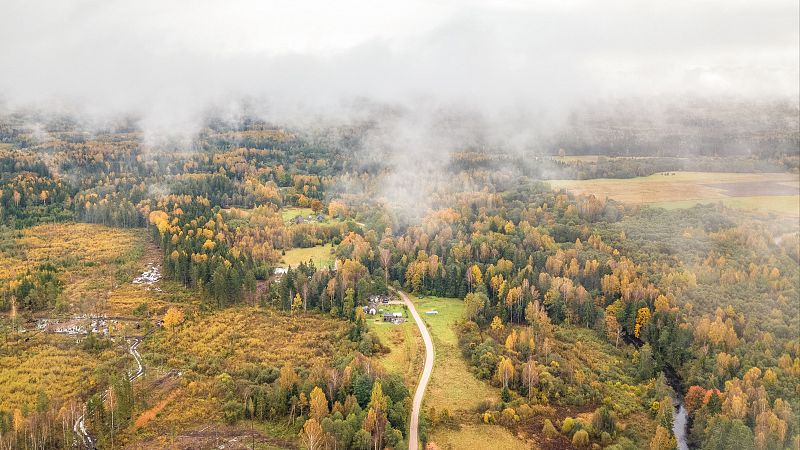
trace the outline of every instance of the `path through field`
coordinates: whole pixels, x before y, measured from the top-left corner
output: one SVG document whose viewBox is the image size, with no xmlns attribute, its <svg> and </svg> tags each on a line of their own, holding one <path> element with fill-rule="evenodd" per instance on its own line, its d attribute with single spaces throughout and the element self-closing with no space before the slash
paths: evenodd
<svg viewBox="0 0 800 450">
<path fill-rule="evenodd" d="M 73 430 L 80 440 L 80 444 L 84 447 L 90 450 L 96 449 L 95 439 L 91 435 L 85 426 L 85 418 L 86 412 L 79 416 L 74 425 Z M 134 358 L 137 364 L 136 372 L 128 375 L 129 380 L 132 382 L 143 375 L 144 373 L 143 359 L 137 349 L 142 339 L 138 337 L 129 338 L 129 352 Z M 100 399 L 104 401 L 107 397 L 107 393 L 104 393 Z"/>
<path fill-rule="evenodd" d="M 412 407 L 409 438 L 409 450 L 418 450 L 419 442 L 418 431 L 420 410 L 424 394 L 433 369 L 434 359 L 434 353 L 432 339 L 426 326 L 417 312 L 414 305 L 407 296 L 403 292 L 398 290 L 397 292 L 407 306 L 418 327 L 423 338 L 426 354 L 424 367 L 414 397 Z"/>
</svg>

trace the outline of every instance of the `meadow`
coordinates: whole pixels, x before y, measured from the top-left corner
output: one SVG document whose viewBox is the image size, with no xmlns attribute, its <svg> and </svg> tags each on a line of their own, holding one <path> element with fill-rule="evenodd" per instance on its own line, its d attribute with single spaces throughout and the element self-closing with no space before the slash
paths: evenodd
<svg viewBox="0 0 800 450">
<path fill-rule="evenodd" d="M 421 337 L 416 325 L 403 305 L 393 304 L 382 305 L 375 318 L 369 321 L 369 328 L 380 340 L 382 344 L 391 350 L 387 353 L 380 355 L 378 359 L 388 373 L 396 373 L 401 375 L 410 390 L 415 389 L 424 363 L 424 349 Z M 405 322 L 396 325 L 388 322 L 384 322 L 382 318 L 382 312 L 402 312 L 406 318 Z"/>
<path fill-rule="evenodd" d="M 303 207 L 287 207 L 280 210 L 281 216 L 284 222 L 287 224 L 297 216 L 306 217 L 314 213 L 311 208 Z"/>
<path fill-rule="evenodd" d="M 468 442 L 475 448 L 525 448 L 526 444 L 518 439 L 506 429 L 496 425 L 488 425 L 477 422 L 478 416 L 475 411 L 481 402 L 488 400 L 494 402 L 499 401 L 499 390 L 476 378 L 471 372 L 459 349 L 455 326 L 456 322 L 463 319 L 463 301 L 453 298 L 433 297 L 417 297 L 409 295 L 430 331 L 434 346 L 435 356 L 434 367 L 424 400 L 424 409 L 433 408 L 438 412 L 447 409 L 462 425 L 460 430 L 439 426 L 429 438 L 441 448 L 467 448 L 463 445 Z M 429 311 L 437 311 L 437 314 L 425 314 Z"/>
<path fill-rule="evenodd" d="M 327 244 L 304 248 L 294 248 L 286 251 L 282 258 L 281 262 L 284 267 L 295 267 L 304 262 L 313 261 L 316 267 L 329 267 L 333 265 L 335 258 L 332 252 L 333 248 L 331 244 Z"/>
<path fill-rule="evenodd" d="M 611 198 L 622 202 L 634 204 L 644 204 L 671 209 L 690 207 L 700 203 L 722 202 L 730 207 L 778 213 L 795 217 L 800 216 L 800 180 L 796 174 L 784 173 L 725 173 L 703 172 L 671 172 L 667 174 L 660 173 L 644 177 L 621 179 L 554 180 L 547 181 L 555 188 L 563 188 L 575 193 Z"/>
</svg>

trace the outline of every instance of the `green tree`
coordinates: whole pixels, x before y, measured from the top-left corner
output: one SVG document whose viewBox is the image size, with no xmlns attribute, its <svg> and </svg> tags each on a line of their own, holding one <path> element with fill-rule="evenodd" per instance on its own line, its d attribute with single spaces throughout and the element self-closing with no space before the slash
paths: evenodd
<svg viewBox="0 0 800 450">
<path fill-rule="evenodd" d="M 710 420 L 707 430 L 705 439 L 701 448 L 705 450 L 753 450 L 756 448 L 752 431 L 745 423 L 738 419 L 732 419 L 718 415 Z"/>
</svg>

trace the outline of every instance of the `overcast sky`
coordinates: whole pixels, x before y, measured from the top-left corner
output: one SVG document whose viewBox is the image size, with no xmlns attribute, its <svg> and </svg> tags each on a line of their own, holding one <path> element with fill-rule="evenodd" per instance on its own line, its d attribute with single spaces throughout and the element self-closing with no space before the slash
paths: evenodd
<svg viewBox="0 0 800 450">
<path fill-rule="evenodd" d="M 225 105 L 242 97 L 257 97 L 278 114 L 301 110 L 335 114 L 341 104 L 359 96 L 382 102 L 441 102 L 496 112 L 519 110 L 563 110 L 582 100 L 637 96 L 728 96 L 797 98 L 800 60 L 798 0 L 665 0 L 600 0 L 486 1 L 409 0 L 389 2 L 370 0 L 303 1 L 295 0 L 174 1 L 156 0 L 1 0 L 0 5 L 0 98 L 9 106 L 55 104 L 76 106 L 89 113 L 133 112 L 158 122 L 190 120 L 210 104 Z"/>
</svg>

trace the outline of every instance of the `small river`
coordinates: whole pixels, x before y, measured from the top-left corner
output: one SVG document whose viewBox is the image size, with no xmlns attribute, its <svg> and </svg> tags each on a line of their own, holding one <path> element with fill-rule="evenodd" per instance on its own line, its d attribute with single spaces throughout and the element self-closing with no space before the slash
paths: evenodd
<svg viewBox="0 0 800 450">
<path fill-rule="evenodd" d="M 688 413 L 685 407 L 683 397 L 683 390 L 682 381 L 673 367 L 667 364 L 664 368 L 663 372 L 668 385 L 672 388 L 673 392 L 672 398 L 673 408 L 673 419 L 672 430 L 676 438 L 678 450 L 689 450 L 687 437 L 688 419 Z"/>
<path fill-rule="evenodd" d="M 677 446 L 678 450 L 688 450 L 687 437 L 688 415 L 683 403 L 679 398 L 673 397 L 673 424 L 672 429 L 677 441 Z"/>
<path fill-rule="evenodd" d="M 682 381 L 680 377 L 672 366 L 666 365 L 663 370 L 667 383 L 673 390 L 672 400 L 673 406 L 673 419 L 672 430 L 676 438 L 678 450 L 689 450 L 687 435 L 688 429 L 688 413 L 684 407 Z M 629 344 L 633 345 L 638 348 L 643 345 L 643 341 L 635 337 L 623 333 L 623 339 Z"/>
</svg>

